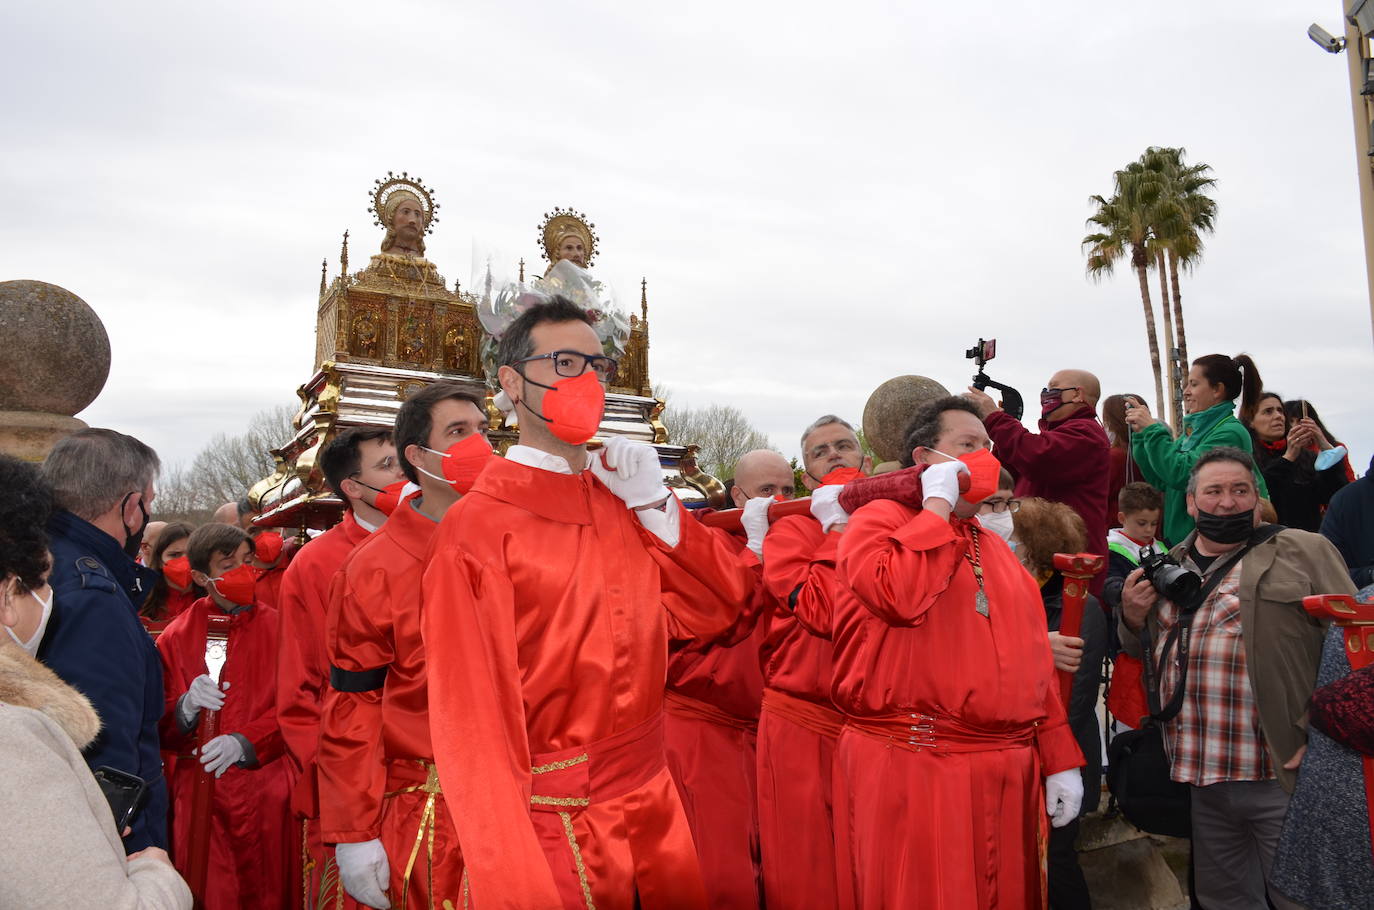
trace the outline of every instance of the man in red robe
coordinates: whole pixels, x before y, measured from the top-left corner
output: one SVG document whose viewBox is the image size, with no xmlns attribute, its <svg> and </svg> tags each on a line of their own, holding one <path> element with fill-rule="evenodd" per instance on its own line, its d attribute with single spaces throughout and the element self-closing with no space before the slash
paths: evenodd
<svg viewBox="0 0 1374 910">
<path fill-rule="evenodd" d="M 975 518 L 978 502 L 997 489 L 998 465 L 975 407 L 966 399 L 947 396 L 919 409 L 908 429 L 905 446 L 920 467 L 855 484 L 841 492 L 838 503 L 853 514 L 839 543 L 833 622 L 835 704 L 848 716 L 837 750 L 836 825 L 845 831 L 847 882 L 841 882 L 841 905 L 871 908 L 938 906 L 946 910 L 1044 907 L 1046 822 L 1060 826 L 1074 820 L 1082 798 L 1081 755 L 1059 699 L 1039 589 L 998 535 L 983 531 Z M 882 482 L 894 498 L 863 502 L 851 493 Z M 905 493 L 891 491 L 909 479 Z"/>
<path fill-rule="evenodd" d="M 253 528 L 249 531 L 254 548 L 249 563 L 258 573 L 256 595 L 259 602 L 275 607 L 279 605 L 281 584 L 290 560 L 291 552 L 287 550 L 285 539 L 274 529 Z"/>
<path fill-rule="evenodd" d="M 383 491 L 404 482 L 389 429 L 351 427 L 342 432 L 321 451 L 320 462 L 327 484 L 347 507 L 342 522 L 299 549 L 283 576 L 278 607 L 281 628 L 277 685 L 278 720 L 295 779 L 290 807 L 299 824 L 295 854 L 299 864 L 291 884 L 298 889 L 294 905 L 316 906 L 321 899 L 342 898 L 332 856 L 321 838 L 315 761 L 319 738 L 319 717 L 328 678 L 328 662 L 325 652 L 325 625 L 326 607 L 333 577 L 353 548 L 385 521 L 385 513 L 376 506 Z"/>
<path fill-rule="evenodd" d="M 521 443 L 487 466 L 470 493 L 447 513 L 435 538 L 425 579 L 422 626 L 429 663 L 431 730 L 439 778 L 463 847 L 469 905 L 478 909 L 562 907 L 614 910 L 705 907 L 705 896 L 692 839 L 663 751 L 663 693 L 669 640 L 714 639 L 734 624 L 752 589 L 752 573 L 722 541 L 685 515 L 664 484 L 654 448 L 615 436 L 589 457 L 585 444 L 601 426 L 605 383 L 615 372 L 585 311 L 562 296 L 531 305 L 501 336 L 496 354 L 502 390 L 515 407 Z"/>
<path fill-rule="evenodd" d="M 187 553 L 195 582 L 209 593 L 169 623 L 156 642 L 162 661 L 166 709 L 161 726 L 163 746 L 180 752 L 171 781 L 173 808 L 173 855 L 183 876 L 188 872 L 191 832 L 196 822 L 192 812 L 193 783 L 202 770 L 215 775 L 209 830 L 209 856 L 205 893 L 196 896 L 207 910 L 236 910 L 243 907 L 283 910 L 290 907 L 288 878 L 293 847 L 288 820 L 290 772 L 281 760 L 282 740 L 276 717 L 275 694 L 278 625 L 276 610 L 254 599 L 254 573 L 245 563 L 252 548 L 245 533 L 236 526 L 212 522 L 191 534 Z M 208 616 L 213 612 L 230 615 L 226 657 L 216 677 L 207 665 Z M 218 710 L 219 733 L 195 756 L 196 733 L 205 710 Z"/>
<path fill-rule="evenodd" d="M 770 528 L 764 542 L 764 585 L 773 599 L 763 651 L 765 688 L 759 727 L 758 764 L 760 828 L 766 905 L 784 910 L 836 905 L 835 837 L 832 820 L 832 772 L 834 748 L 843 720 L 831 700 L 832 648 L 830 641 L 800 620 L 803 613 L 821 611 L 833 596 L 835 533 L 812 516 L 788 516 Z M 852 425 L 834 415 L 824 415 L 802 433 L 803 483 L 813 492 L 826 484 L 861 476 L 871 463 L 864 455 Z"/>
<path fill-rule="evenodd" d="M 462 907 L 462 860 L 448 804 L 439 788 L 430 738 L 425 660 L 420 628 L 421 586 L 425 556 L 439 521 L 493 455 L 484 435 L 488 424 L 480 400 L 454 382 L 437 382 L 412 395 L 399 409 L 393 438 L 405 477 L 420 487 L 421 495 L 403 502 L 378 532 L 355 548 L 339 574 L 329 606 L 326 638 L 331 687 L 325 697 L 317 762 L 323 841 L 334 844 L 343 887 L 356 901 L 374 908 Z"/>
<path fill-rule="evenodd" d="M 758 619 L 770 600 L 762 589 L 759 555 L 768 525 L 767 508 L 777 499 L 791 499 L 794 491 L 793 469 L 779 453 L 771 450 L 756 450 L 745 454 L 736 465 L 731 493 L 735 507 L 745 510 L 743 536 L 717 531 L 756 574 L 754 598 L 725 638 L 709 642 L 675 643 L 669 649 L 664 726 L 668 763 L 678 788 L 696 846 L 710 907 L 722 910 L 760 906 L 761 877 L 756 784 L 757 728 L 763 688 L 759 650 L 768 627 Z"/>
</svg>

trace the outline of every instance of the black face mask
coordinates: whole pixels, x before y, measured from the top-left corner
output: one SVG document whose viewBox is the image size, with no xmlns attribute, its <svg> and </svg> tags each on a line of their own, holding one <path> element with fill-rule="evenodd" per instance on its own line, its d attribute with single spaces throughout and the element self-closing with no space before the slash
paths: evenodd
<svg viewBox="0 0 1374 910">
<path fill-rule="evenodd" d="M 1216 543 L 1225 545 L 1239 543 L 1249 539 L 1254 529 L 1254 509 L 1239 514 L 1222 516 L 1207 512 L 1199 508 L 1196 520 L 1197 530 L 1200 536 Z"/>
<path fill-rule="evenodd" d="M 137 531 L 131 531 L 125 523 L 124 527 L 126 532 L 126 540 L 123 550 L 132 560 L 137 558 L 144 533 L 149 522 L 149 515 L 140 497 L 139 507 L 142 517 L 142 521 Z M 121 502 L 121 515 L 129 497 L 138 494 L 130 492 Z"/>
</svg>

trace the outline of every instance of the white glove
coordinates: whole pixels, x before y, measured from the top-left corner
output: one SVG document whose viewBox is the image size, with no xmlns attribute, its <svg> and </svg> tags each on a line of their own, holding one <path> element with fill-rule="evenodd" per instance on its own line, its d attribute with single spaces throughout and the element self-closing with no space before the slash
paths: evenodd
<svg viewBox="0 0 1374 910">
<path fill-rule="evenodd" d="M 928 466 L 921 474 L 922 494 L 925 499 L 938 498 L 947 501 L 952 509 L 956 507 L 960 497 L 959 474 L 969 474 L 969 469 L 963 462 L 951 461 Z"/>
<path fill-rule="evenodd" d="M 201 751 L 200 761 L 207 773 L 211 773 L 217 778 L 221 777 L 227 770 L 245 757 L 243 745 L 239 738 L 231 734 L 222 734 L 209 741 Z"/>
<path fill-rule="evenodd" d="M 651 445 L 632 441 L 623 437 L 614 436 L 607 439 L 603 449 L 591 455 L 591 470 L 613 493 L 624 501 L 629 509 L 637 509 L 661 503 L 670 495 L 664 483 L 657 451 Z"/>
<path fill-rule="evenodd" d="M 1083 801 L 1083 783 L 1079 768 L 1075 768 L 1053 774 L 1045 778 L 1046 809 L 1053 827 L 1057 828 L 1065 826 L 1077 818 Z"/>
<path fill-rule="evenodd" d="M 747 539 L 747 547 L 762 561 L 763 555 L 763 541 L 769 527 L 768 510 L 775 500 L 769 497 L 756 497 L 748 500 L 743 508 L 741 518 L 741 524 L 746 533 Z"/>
<path fill-rule="evenodd" d="M 185 726 L 193 726 L 201 709 L 218 710 L 224 705 L 225 696 L 212 677 L 207 674 L 202 674 L 193 679 L 186 692 L 180 700 L 179 706 Z M 225 691 L 231 685 L 227 682 L 222 685 Z"/>
<path fill-rule="evenodd" d="M 850 516 L 838 503 L 838 498 L 844 487 L 838 484 L 832 484 L 817 488 L 811 492 L 810 501 L 810 510 L 812 515 L 821 525 L 824 532 L 828 533 L 834 525 L 847 523 Z"/>
<path fill-rule="evenodd" d="M 386 894 L 389 884 L 389 862 L 381 841 L 375 839 L 366 842 L 337 844 L 335 851 L 339 874 L 344 890 L 356 901 L 377 910 L 386 910 L 391 906 Z"/>
</svg>

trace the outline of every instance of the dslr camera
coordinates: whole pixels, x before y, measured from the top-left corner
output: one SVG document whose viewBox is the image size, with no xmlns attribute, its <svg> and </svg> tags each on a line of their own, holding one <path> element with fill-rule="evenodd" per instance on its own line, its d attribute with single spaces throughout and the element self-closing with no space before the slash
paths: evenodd
<svg viewBox="0 0 1374 910">
<path fill-rule="evenodd" d="M 1178 561 L 1167 553 L 1154 553 L 1143 547 L 1140 554 L 1140 566 L 1144 571 L 1144 576 L 1152 585 L 1159 594 L 1181 608 L 1188 606 L 1200 594 L 1203 582 L 1202 576 L 1181 566 Z"/>
</svg>

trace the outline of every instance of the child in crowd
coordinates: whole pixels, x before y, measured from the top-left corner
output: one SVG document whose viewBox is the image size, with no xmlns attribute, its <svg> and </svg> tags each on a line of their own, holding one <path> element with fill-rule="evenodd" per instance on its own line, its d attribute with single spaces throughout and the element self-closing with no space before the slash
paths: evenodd
<svg viewBox="0 0 1374 910">
<path fill-rule="evenodd" d="M 187 874 L 193 827 L 192 799 L 195 781 L 204 773 L 214 776 L 209 828 L 209 875 L 204 894 L 197 896 L 207 910 L 243 907 L 285 909 L 287 900 L 289 770 L 279 759 L 284 749 L 275 710 L 278 621 L 276 609 L 260 602 L 254 593 L 258 574 L 249 563 L 254 548 L 247 534 L 236 526 L 213 522 L 199 528 L 190 536 L 186 554 L 194 581 L 208 593 L 171 621 L 156 643 L 162 656 L 166 710 L 162 722 L 163 744 L 180 752 L 171 783 L 173 805 L 173 852 L 178 871 Z M 228 615 L 226 643 L 213 660 L 207 651 L 211 615 Z M 218 713 L 218 735 L 199 745 L 198 731 L 209 711 Z"/>
<path fill-rule="evenodd" d="M 1160 526 L 1164 495 L 1146 482 L 1133 482 L 1123 486 L 1118 496 L 1118 520 L 1121 526 L 1111 529 L 1108 534 L 1109 558 L 1106 581 L 1103 591 L 1103 602 L 1114 612 L 1119 606 L 1125 578 L 1140 565 L 1142 548 L 1154 553 L 1162 553 L 1167 550 L 1156 538 Z"/>
<path fill-rule="evenodd" d="M 1168 549 L 1155 538 L 1160 528 L 1164 498 L 1162 493 L 1148 483 L 1133 482 L 1124 485 L 1118 496 L 1118 517 L 1121 527 L 1113 528 L 1108 535 L 1109 560 L 1102 598 L 1108 612 L 1109 652 L 1113 657 L 1114 665 L 1107 703 L 1110 712 L 1116 720 L 1114 727 L 1137 727 L 1148 711 L 1142 680 L 1143 668 L 1140 662 L 1120 651 L 1117 635 L 1117 619 L 1125 578 L 1140 565 L 1142 548 L 1152 553 L 1163 553 Z"/>
</svg>

